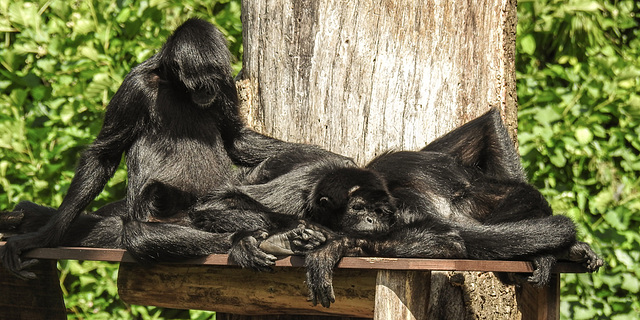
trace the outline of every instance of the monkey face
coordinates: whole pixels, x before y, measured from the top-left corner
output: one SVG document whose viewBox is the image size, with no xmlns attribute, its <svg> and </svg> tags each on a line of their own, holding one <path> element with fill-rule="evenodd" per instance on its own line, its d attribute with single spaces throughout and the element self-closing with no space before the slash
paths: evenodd
<svg viewBox="0 0 640 320">
<path fill-rule="evenodd" d="M 393 223 L 394 214 L 397 210 L 387 193 L 377 190 L 381 192 L 359 192 L 356 194 L 352 194 L 348 201 L 347 205 L 339 223 L 344 232 L 354 235 L 371 237 L 386 235 L 389 231 L 390 227 Z"/>
</svg>

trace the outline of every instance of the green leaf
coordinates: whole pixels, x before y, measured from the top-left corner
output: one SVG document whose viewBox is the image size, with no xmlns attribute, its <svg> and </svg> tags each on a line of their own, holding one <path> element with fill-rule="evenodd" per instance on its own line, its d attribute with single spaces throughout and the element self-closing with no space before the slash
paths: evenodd
<svg viewBox="0 0 640 320">
<path fill-rule="evenodd" d="M 520 42 L 522 49 L 523 52 L 532 55 L 535 53 L 536 45 L 535 39 L 534 39 L 533 35 L 529 34 L 521 38 Z"/>
<path fill-rule="evenodd" d="M 621 285 L 621 288 L 631 292 L 636 293 L 640 292 L 640 281 L 635 275 L 631 275 L 631 274 L 626 273 L 622 275 L 623 279 L 624 279 Z"/>
<path fill-rule="evenodd" d="M 12 23 L 18 25 L 22 27 L 28 27 L 35 26 L 39 22 L 40 18 L 38 14 L 38 8 L 36 4 L 37 3 L 29 2 L 16 1 L 11 4 L 9 8 L 9 18 Z"/>
<path fill-rule="evenodd" d="M 550 124 L 559 120 L 562 119 L 562 115 L 556 111 L 552 108 L 543 108 L 536 113 L 534 117 L 538 123 L 550 125 Z"/>
<path fill-rule="evenodd" d="M 62 122 L 66 124 L 69 124 L 71 120 L 74 116 L 75 115 L 75 111 L 73 107 L 73 104 L 69 103 L 65 103 L 62 107 L 59 115 Z"/>
<path fill-rule="evenodd" d="M 636 263 L 632 257 L 626 252 L 620 249 L 616 249 L 614 250 L 616 258 L 628 268 L 633 268 Z"/>
<path fill-rule="evenodd" d="M 582 127 L 575 130 L 575 137 L 578 142 L 582 145 L 586 145 L 593 141 L 593 134 L 590 129 Z"/>
<path fill-rule="evenodd" d="M 552 164 L 553 164 L 557 167 L 564 167 L 566 164 L 566 159 L 561 149 L 555 149 L 553 154 L 552 154 L 548 157 Z"/>
</svg>

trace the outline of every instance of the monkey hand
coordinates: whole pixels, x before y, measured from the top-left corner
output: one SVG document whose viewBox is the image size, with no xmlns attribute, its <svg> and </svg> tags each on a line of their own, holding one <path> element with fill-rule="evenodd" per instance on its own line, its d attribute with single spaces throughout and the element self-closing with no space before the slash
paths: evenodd
<svg viewBox="0 0 640 320">
<path fill-rule="evenodd" d="M 233 242 L 228 254 L 231 260 L 244 268 L 250 268 L 259 271 L 272 271 L 271 267 L 275 264 L 277 257 L 271 254 L 265 252 L 259 248 L 259 240 L 266 239 L 267 233 L 263 231 L 257 231 L 250 234 L 241 234 L 234 236 Z"/>
<path fill-rule="evenodd" d="M 324 307 L 329 308 L 331 303 L 335 303 L 335 296 L 332 284 L 332 276 L 323 273 L 315 274 L 309 270 L 307 270 L 307 283 L 309 291 L 308 300 L 311 301 L 312 305 L 315 306 L 319 303 Z"/>
<path fill-rule="evenodd" d="M 330 239 L 324 246 L 320 248 L 307 253 L 305 259 L 307 285 L 309 290 L 308 299 L 314 306 L 319 303 L 324 307 L 329 308 L 331 304 L 335 302 L 335 296 L 332 283 L 333 277 L 333 269 L 348 250 L 353 241 L 345 237 Z"/>
<path fill-rule="evenodd" d="M 306 280 L 308 288 L 308 299 L 314 306 L 319 303 L 324 307 L 329 308 L 331 304 L 335 302 L 335 296 L 332 284 L 333 272 L 334 265 L 331 259 L 326 259 L 327 255 L 321 250 L 310 253 L 305 257 L 306 273 Z"/>
<path fill-rule="evenodd" d="M 301 254 L 310 250 L 312 250 L 322 245 L 326 241 L 326 237 L 321 231 L 310 228 L 301 223 L 294 229 L 284 232 L 275 234 L 260 243 L 260 247 L 263 251 L 274 255 L 278 255 L 282 256 L 287 255 Z"/>
<path fill-rule="evenodd" d="M 39 262 L 36 259 L 22 260 L 20 256 L 22 252 L 36 247 L 32 244 L 38 242 L 37 233 L 28 233 L 30 234 L 25 234 L 13 236 L 0 248 L 0 256 L 3 266 L 9 271 L 18 277 L 26 280 L 31 279 L 35 279 L 36 277 L 35 273 L 25 270 Z"/>
<path fill-rule="evenodd" d="M 583 265 L 589 272 L 593 272 L 597 271 L 600 267 L 604 265 L 604 261 L 598 256 L 588 244 L 584 242 L 576 241 L 570 248 L 568 254 L 568 260 L 577 262 Z"/>
</svg>

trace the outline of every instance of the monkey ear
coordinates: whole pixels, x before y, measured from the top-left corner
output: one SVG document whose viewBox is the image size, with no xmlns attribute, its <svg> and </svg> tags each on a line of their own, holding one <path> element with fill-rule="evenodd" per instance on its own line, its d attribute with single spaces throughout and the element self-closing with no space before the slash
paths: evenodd
<svg viewBox="0 0 640 320">
<path fill-rule="evenodd" d="M 334 202 L 330 197 L 326 196 L 323 196 L 318 199 L 318 206 L 320 206 L 320 208 L 329 209 L 333 208 Z"/>
<path fill-rule="evenodd" d="M 332 202 L 329 197 L 325 196 L 323 196 L 318 199 L 318 205 L 321 207 L 326 208 L 330 206 Z"/>
</svg>

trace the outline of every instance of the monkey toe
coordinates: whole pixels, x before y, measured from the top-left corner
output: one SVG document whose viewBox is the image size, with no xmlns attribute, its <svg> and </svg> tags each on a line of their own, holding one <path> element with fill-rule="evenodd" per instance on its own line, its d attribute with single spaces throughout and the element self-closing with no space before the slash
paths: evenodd
<svg viewBox="0 0 640 320">
<path fill-rule="evenodd" d="M 569 249 L 569 260 L 577 262 L 581 264 L 590 272 L 594 272 L 604 265 L 604 261 L 599 257 L 587 243 L 583 242 L 577 242 Z"/>
<path fill-rule="evenodd" d="M 550 274 L 549 272 L 545 272 L 538 269 L 539 270 L 535 270 L 531 276 L 527 277 L 527 281 L 535 287 L 543 287 L 547 285 L 549 283 L 550 279 Z"/>
<path fill-rule="evenodd" d="M 326 236 L 321 232 L 317 230 L 309 229 L 305 228 L 303 231 L 303 239 L 304 239 L 311 243 L 315 244 L 315 246 L 317 246 L 326 242 Z"/>
<path fill-rule="evenodd" d="M 330 307 L 331 303 L 335 303 L 335 297 L 332 285 L 329 284 L 322 287 L 321 290 L 320 298 L 321 304 L 323 307 L 328 308 Z"/>
<path fill-rule="evenodd" d="M 292 247 L 292 242 L 290 241 L 291 231 L 288 232 L 275 234 L 260 242 L 259 247 L 262 251 L 275 255 L 285 256 L 294 254 L 294 251 Z"/>
<path fill-rule="evenodd" d="M 586 268 L 587 268 L 589 272 L 594 272 L 604 265 L 604 261 L 599 257 L 595 255 L 592 255 L 584 264 Z"/>
<path fill-rule="evenodd" d="M 0 254 L 4 267 L 16 276 L 21 279 L 26 280 L 36 279 L 36 275 L 33 272 L 26 270 L 40 262 L 36 259 L 21 260 L 20 256 L 20 250 L 15 251 L 6 243 L 1 253 Z"/>
<path fill-rule="evenodd" d="M 332 285 L 325 286 L 327 285 L 322 285 L 314 288 L 310 288 L 309 299 L 314 307 L 319 303 L 326 308 L 330 307 L 331 303 L 335 303 L 335 297 Z"/>
<path fill-rule="evenodd" d="M 260 243 L 260 248 L 265 252 L 276 255 L 289 255 L 300 254 L 316 248 L 323 244 L 326 240 L 326 238 L 322 232 L 305 228 L 304 226 L 298 226 L 297 228 L 281 233 L 276 234 L 269 237 Z"/>
<path fill-rule="evenodd" d="M 243 268 L 249 268 L 254 270 L 263 272 L 266 271 L 272 271 L 271 266 L 275 265 L 277 257 L 261 250 L 258 246 L 258 242 L 253 236 L 247 236 L 232 247 L 229 252 L 229 255 L 232 261 L 233 261 Z"/>
<path fill-rule="evenodd" d="M 21 261 L 20 265 L 19 270 L 15 271 L 14 273 L 20 278 L 26 280 L 32 280 L 37 278 L 36 274 L 33 272 L 24 269 L 27 269 L 39 263 L 39 260 L 35 259 L 30 259 L 25 261 Z"/>
</svg>

